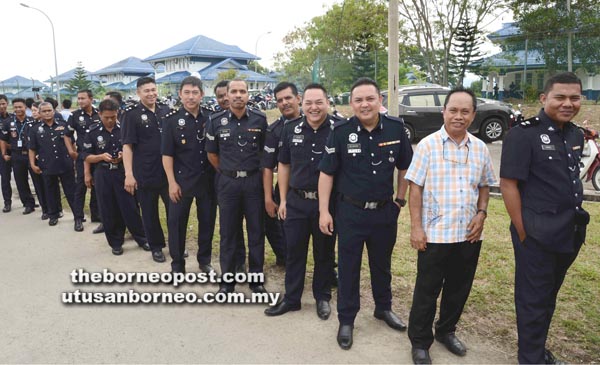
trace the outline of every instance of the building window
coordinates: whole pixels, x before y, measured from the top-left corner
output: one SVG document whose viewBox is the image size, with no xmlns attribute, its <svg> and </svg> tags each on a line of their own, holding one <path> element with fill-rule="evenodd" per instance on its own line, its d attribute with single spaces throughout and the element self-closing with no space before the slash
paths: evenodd
<svg viewBox="0 0 600 365">
<path fill-rule="evenodd" d="M 515 86 L 516 84 L 517 88 L 519 88 L 521 87 L 522 75 L 521 73 L 516 73 L 515 76 Z"/>
<path fill-rule="evenodd" d="M 528 72 L 527 74 L 526 72 L 526 84 L 529 85 L 533 85 L 533 74 L 532 72 Z"/>
<path fill-rule="evenodd" d="M 538 74 L 537 77 L 537 90 L 543 90 L 544 84 L 544 78 L 543 74 Z"/>
</svg>

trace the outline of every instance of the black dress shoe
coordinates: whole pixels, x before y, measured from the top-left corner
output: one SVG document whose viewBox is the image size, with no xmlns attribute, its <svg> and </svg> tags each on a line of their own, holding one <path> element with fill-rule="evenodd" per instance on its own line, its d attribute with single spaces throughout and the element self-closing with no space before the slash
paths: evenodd
<svg viewBox="0 0 600 365">
<path fill-rule="evenodd" d="M 264 313 L 268 316 L 279 316 L 291 311 L 297 311 L 301 309 L 301 304 L 293 305 L 288 302 L 284 300 L 283 300 L 275 306 L 265 309 Z"/>
<path fill-rule="evenodd" d="M 556 358 L 550 350 L 546 349 L 545 348 L 544 355 L 544 363 L 547 364 L 566 364 L 566 362 Z"/>
<path fill-rule="evenodd" d="M 351 347 L 353 343 L 353 325 L 348 325 L 340 324 L 338 331 L 337 337 L 337 341 L 340 347 L 345 350 L 349 350 Z"/>
<path fill-rule="evenodd" d="M 123 250 L 122 247 L 117 247 L 119 248 L 112 248 L 112 252 L 114 256 L 115 255 L 118 256 L 123 254 Z"/>
<path fill-rule="evenodd" d="M 104 228 L 102 223 L 101 223 L 91 232 L 94 234 L 104 233 Z"/>
<path fill-rule="evenodd" d="M 11 211 L 11 203 L 6 203 L 8 204 L 5 204 L 3 209 L 3 213 L 7 213 Z"/>
<path fill-rule="evenodd" d="M 63 211 L 59 211 L 58 216 L 58 218 L 63 218 L 64 214 Z M 85 221 L 85 220 L 86 219 L 82 220 Z"/>
<path fill-rule="evenodd" d="M 53 226 L 57 225 L 58 221 L 58 218 L 49 218 L 49 223 L 48 221 L 49 226 Z"/>
<path fill-rule="evenodd" d="M 84 230 L 83 223 L 81 219 L 75 219 L 74 228 L 75 231 L 78 232 L 82 232 Z"/>
<path fill-rule="evenodd" d="M 414 364 L 432 364 L 428 349 L 424 349 L 412 348 L 411 352 L 412 358 Z"/>
<path fill-rule="evenodd" d="M 405 331 L 407 328 L 406 324 L 392 311 L 390 310 L 379 311 L 375 310 L 374 315 L 375 318 L 382 320 L 390 327 L 396 330 L 401 331 Z"/>
<path fill-rule="evenodd" d="M 200 263 L 199 268 L 203 273 L 207 273 L 213 272 L 215 271 L 211 264 L 201 264 Z"/>
<path fill-rule="evenodd" d="M 48 214 L 47 213 L 43 213 L 41 217 L 41 220 L 48 220 L 49 218 Z"/>
<path fill-rule="evenodd" d="M 155 262 L 161 263 L 166 261 L 166 259 L 161 249 L 160 251 L 156 251 L 152 252 L 152 257 Z"/>
<path fill-rule="evenodd" d="M 217 294 L 223 294 L 232 293 L 233 291 L 233 289 L 231 289 L 228 287 L 227 287 L 223 286 L 225 287 L 220 287 L 220 288 L 217 292 Z"/>
<path fill-rule="evenodd" d="M 31 213 L 36 210 L 35 209 L 34 207 L 26 206 L 22 214 L 25 215 L 31 214 Z"/>
<path fill-rule="evenodd" d="M 454 354 L 460 356 L 465 356 L 467 351 L 466 347 L 456 336 L 454 332 L 438 336 L 436 333 L 435 339 L 439 342 L 445 345 L 448 350 Z"/>
<path fill-rule="evenodd" d="M 151 251 L 151 247 L 150 246 L 147 242 L 141 245 L 138 246 L 143 249 L 145 251 Z"/>
<path fill-rule="evenodd" d="M 329 302 L 330 301 L 322 300 L 318 300 L 316 303 L 316 311 L 319 318 L 323 320 L 327 320 L 329 317 L 331 313 L 331 308 Z"/>
<path fill-rule="evenodd" d="M 253 293 L 267 293 L 267 291 L 263 285 L 254 285 L 256 286 L 251 286 L 250 288 Z"/>
</svg>

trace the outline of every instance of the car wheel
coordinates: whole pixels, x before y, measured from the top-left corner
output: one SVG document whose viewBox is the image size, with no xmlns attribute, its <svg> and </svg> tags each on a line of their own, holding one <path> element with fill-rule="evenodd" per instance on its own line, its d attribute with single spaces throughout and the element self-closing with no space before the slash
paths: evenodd
<svg viewBox="0 0 600 365">
<path fill-rule="evenodd" d="M 415 138 L 415 134 L 414 129 L 413 127 L 407 124 L 404 125 L 404 126 L 406 134 L 410 143 L 414 142 Z"/>
<path fill-rule="evenodd" d="M 600 166 L 597 166 L 592 176 L 592 183 L 596 191 L 600 191 Z"/>
<path fill-rule="evenodd" d="M 485 142 L 490 143 L 501 139 L 505 131 L 504 125 L 501 119 L 495 118 L 489 118 L 482 123 L 479 133 L 481 137 Z"/>
</svg>

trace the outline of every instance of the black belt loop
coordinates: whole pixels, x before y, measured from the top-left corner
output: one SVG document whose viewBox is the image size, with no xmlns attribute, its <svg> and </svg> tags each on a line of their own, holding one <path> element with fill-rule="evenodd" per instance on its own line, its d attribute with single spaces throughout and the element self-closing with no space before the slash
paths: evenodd
<svg viewBox="0 0 600 365">
<path fill-rule="evenodd" d="M 227 170 L 221 170 L 222 175 L 228 176 L 234 178 L 243 178 L 248 177 L 254 174 L 260 170 L 256 169 L 254 170 L 243 171 Z"/>
<path fill-rule="evenodd" d="M 360 201 L 343 194 L 340 194 L 341 198 L 341 200 L 349 203 L 355 206 L 364 210 L 376 210 L 381 208 L 391 201 L 391 199 L 389 200 L 375 201 Z"/>
<path fill-rule="evenodd" d="M 307 200 L 318 200 L 318 191 L 314 190 L 303 190 L 294 188 L 290 188 L 301 198 Z"/>
</svg>

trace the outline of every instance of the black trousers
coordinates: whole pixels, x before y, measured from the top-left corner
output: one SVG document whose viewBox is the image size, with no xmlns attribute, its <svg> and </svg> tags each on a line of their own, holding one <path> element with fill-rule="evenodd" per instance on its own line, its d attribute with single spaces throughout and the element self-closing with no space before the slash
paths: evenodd
<svg viewBox="0 0 600 365">
<path fill-rule="evenodd" d="M 124 242 L 125 229 L 127 228 L 132 235 L 137 244 L 141 246 L 147 242 L 139 210 L 135 198 L 124 189 L 125 174 L 123 169 L 111 170 L 101 166 L 96 166 L 94 173 L 94 183 L 99 200 L 101 218 L 103 223 L 105 236 L 109 245 L 113 248 L 118 248 L 122 246 Z"/>
<path fill-rule="evenodd" d="M 335 210 L 335 225 L 338 235 L 338 302 L 337 306 L 339 323 L 344 324 L 353 324 L 360 307 L 360 275 L 363 250 L 365 243 L 367 247 L 373 297 L 377 310 L 390 310 L 392 301 L 391 284 L 391 257 L 397 234 L 397 221 L 399 213 L 399 208 L 391 202 L 376 210 L 364 210 L 338 198 Z"/>
<path fill-rule="evenodd" d="M 265 220 L 265 235 L 278 261 L 286 262 L 286 239 L 283 222 L 276 217 L 272 218 L 264 210 Z M 275 189 L 273 193 L 273 200 L 279 205 L 279 191 L 277 183 Z"/>
<path fill-rule="evenodd" d="M 74 214 L 75 218 L 84 219 L 84 212 L 85 198 L 87 190 L 84 177 L 84 166 L 83 155 L 81 153 L 75 162 L 76 176 L 76 186 L 74 196 Z M 91 220 L 95 221 L 100 219 L 100 215 L 97 200 L 95 189 L 94 187 L 91 188 L 90 207 Z"/>
<path fill-rule="evenodd" d="M 173 272 L 185 272 L 185 261 L 184 254 L 186 243 L 186 236 L 188 225 L 190 209 L 195 198 L 198 223 L 198 236 L 197 241 L 198 247 L 197 260 L 200 265 L 211 264 L 212 242 L 214 232 L 216 217 L 216 198 L 212 184 L 212 181 L 206 181 L 195 196 L 184 196 L 176 203 L 169 201 L 168 236 L 169 251 L 172 260 L 171 265 Z M 212 176 L 207 176 L 207 180 L 212 178 Z"/>
<path fill-rule="evenodd" d="M 511 226 L 511 234 L 515 258 L 515 303 L 517 320 L 518 340 L 518 360 L 520 364 L 535 364 L 544 363 L 544 357 L 545 345 L 550 325 L 556 305 L 557 295 L 563 282 L 568 269 L 577 257 L 581 244 L 576 245 L 575 251 L 571 253 L 559 253 L 547 251 L 540 246 L 539 242 L 528 236 L 522 244 L 515 230 Z"/>
<path fill-rule="evenodd" d="M 5 161 L 0 155 L 0 182 L 2 193 L 3 200 L 5 205 L 12 204 L 12 192 L 11 181 L 12 161 Z"/>
<path fill-rule="evenodd" d="M 74 202 L 75 179 L 74 174 L 72 169 L 68 169 L 64 174 L 52 175 L 42 174 L 46 191 L 49 192 L 46 196 L 47 209 L 49 218 L 58 218 L 60 204 L 60 194 L 56 194 L 59 189 L 59 179 L 71 210 L 73 210 Z"/>
<path fill-rule="evenodd" d="M 216 181 L 217 187 L 217 194 L 220 216 L 220 264 L 222 273 L 234 273 L 236 264 L 235 259 L 236 248 L 240 240 L 239 234 L 245 217 L 248 239 L 248 252 L 249 272 L 262 273 L 264 262 L 264 201 L 261 175 L 256 173 L 244 178 L 234 178 L 220 174 Z M 235 287 L 235 283 L 228 284 L 222 283 L 222 287 L 228 287 L 231 291 Z M 263 283 L 251 283 L 252 287 Z"/>
<path fill-rule="evenodd" d="M 33 208 L 35 205 L 35 201 L 32 194 L 29 184 L 28 175 L 30 170 L 28 160 L 26 156 L 20 155 L 20 151 L 17 153 L 13 153 L 12 158 L 12 167 L 16 185 L 19 195 L 20 200 L 24 207 L 29 207 Z"/>
<path fill-rule="evenodd" d="M 331 289 L 333 276 L 331 274 L 334 268 L 334 249 L 335 237 L 324 235 L 319 228 L 319 215 L 318 200 L 305 200 L 294 192 L 290 190 L 287 195 L 287 214 L 284 224 L 287 242 L 285 288 L 285 300 L 292 304 L 300 304 L 305 282 L 308 249 L 309 241 L 312 235 L 314 267 L 312 289 L 315 300 L 324 300 L 329 301 L 331 297 Z"/>
<path fill-rule="evenodd" d="M 163 201 L 168 219 L 169 213 L 169 203 L 168 184 L 161 187 L 139 187 L 136 193 L 137 199 L 141 209 L 142 219 L 146 238 L 153 252 L 162 250 L 165 246 L 165 239 L 159 215 L 159 198 Z"/>
<path fill-rule="evenodd" d="M 432 328 L 436 312 L 437 298 L 442 290 L 439 319 L 435 324 L 436 334 L 443 335 L 454 332 L 463 310 L 471 289 L 477 266 L 481 245 L 481 241 L 470 243 L 466 241 L 457 243 L 445 244 L 428 243 L 426 251 L 418 251 L 417 276 L 409 320 L 408 335 L 414 348 L 429 349 L 434 339 Z"/>
</svg>

